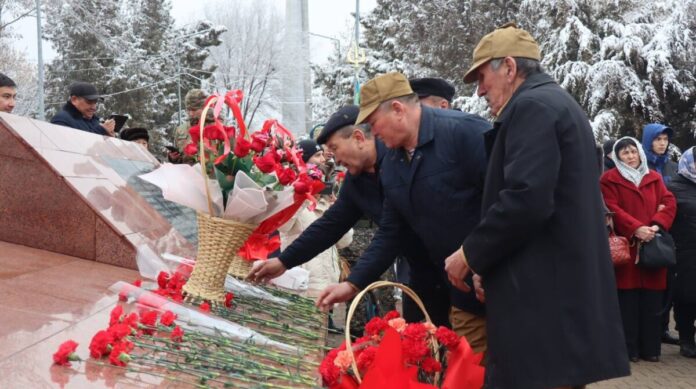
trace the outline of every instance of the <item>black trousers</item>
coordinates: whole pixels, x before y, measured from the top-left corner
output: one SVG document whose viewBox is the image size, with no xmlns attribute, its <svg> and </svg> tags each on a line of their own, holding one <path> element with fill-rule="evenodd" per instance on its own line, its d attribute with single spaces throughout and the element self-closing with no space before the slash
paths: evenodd
<svg viewBox="0 0 696 389">
<path fill-rule="evenodd" d="M 649 357 L 660 356 L 661 347 L 662 321 L 660 313 L 662 308 L 664 291 L 660 291 L 644 289 L 632 289 L 628 290 L 618 290 L 619 303 L 620 307 L 626 343 L 629 355 L 629 357 Z"/>
<path fill-rule="evenodd" d="M 451 328 L 449 317 L 450 305 L 449 290 L 439 285 L 427 288 L 421 287 L 413 287 L 414 290 L 422 300 L 430 318 L 435 326 L 443 326 Z M 402 302 L 403 316 L 406 321 L 414 323 L 423 320 L 424 316 L 421 310 L 413 300 L 408 295 L 404 293 Z"/>
<path fill-rule="evenodd" d="M 674 310 L 675 318 L 679 332 L 680 344 L 695 344 L 694 336 L 696 331 L 694 324 L 696 320 L 696 303 L 688 303 L 677 301 L 674 302 Z"/>
</svg>

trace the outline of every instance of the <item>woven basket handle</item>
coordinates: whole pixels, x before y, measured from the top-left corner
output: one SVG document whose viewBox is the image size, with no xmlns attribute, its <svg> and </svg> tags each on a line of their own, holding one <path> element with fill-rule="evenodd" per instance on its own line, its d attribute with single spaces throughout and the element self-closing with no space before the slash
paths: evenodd
<svg viewBox="0 0 696 389">
<path fill-rule="evenodd" d="M 209 215 L 213 218 L 214 214 L 208 181 L 208 175 L 206 170 L 205 151 L 204 136 L 205 118 L 207 117 L 207 113 L 211 106 L 217 102 L 218 97 L 216 96 L 208 100 L 208 101 L 204 107 L 199 122 L 199 157 L 201 168 L 202 175 L 206 191 L 207 202 L 209 211 Z"/>
<path fill-rule="evenodd" d="M 422 311 L 427 322 L 432 324 L 430 317 L 422 301 L 414 291 L 404 284 L 381 280 L 373 283 L 356 295 L 350 306 L 346 317 L 345 332 L 346 348 L 351 354 L 353 356 L 351 364 L 354 373 L 358 383 L 361 383 L 362 381 L 353 352 L 351 339 L 350 338 L 350 322 L 360 302 L 365 295 L 372 290 L 384 287 L 395 287 L 400 289 L 410 297 L 413 299 L 413 300 Z M 434 336 L 430 336 L 431 346 L 436 354 L 437 359 L 439 352 L 439 344 Z M 439 373 L 435 373 L 435 382 L 437 382 L 439 378 Z"/>
</svg>

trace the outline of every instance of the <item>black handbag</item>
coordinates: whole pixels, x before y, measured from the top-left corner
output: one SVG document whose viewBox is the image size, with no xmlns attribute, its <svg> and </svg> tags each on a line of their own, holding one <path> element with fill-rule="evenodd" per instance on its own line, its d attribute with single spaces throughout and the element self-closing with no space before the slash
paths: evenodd
<svg viewBox="0 0 696 389">
<path fill-rule="evenodd" d="M 648 242 L 641 242 L 636 264 L 639 266 L 649 269 L 654 269 L 668 267 L 672 267 L 676 265 L 676 258 L 674 241 L 671 235 L 664 230 L 660 229 L 655 235 L 654 239 Z"/>
</svg>

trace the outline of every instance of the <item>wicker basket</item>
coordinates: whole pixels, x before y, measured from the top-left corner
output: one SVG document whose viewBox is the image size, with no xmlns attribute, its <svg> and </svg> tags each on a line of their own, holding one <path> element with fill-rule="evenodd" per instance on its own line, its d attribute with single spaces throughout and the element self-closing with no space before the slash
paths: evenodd
<svg viewBox="0 0 696 389">
<path fill-rule="evenodd" d="M 384 287 L 395 287 L 400 289 L 410 297 L 411 297 L 421 310 L 423 312 L 426 322 L 431 323 L 432 322 L 421 300 L 415 292 L 405 285 L 388 281 L 378 281 L 369 285 L 354 298 L 349 308 L 346 318 L 345 333 L 346 349 L 354 356 L 352 347 L 352 343 L 350 337 L 350 322 L 360 302 L 365 295 L 372 290 Z M 436 359 L 439 359 L 439 345 L 435 336 L 430 336 L 431 347 Z M 358 382 L 361 383 L 362 381 L 355 358 L 353 357 L 351 362 L 353 371 Z M 434 377 L 435 382 L 439 382 L 440 373 L 436 373 Z"/>
<path fill-rule="evenodd" d="M 231 269 L 235 269 L 233 275 L 245 278 L 252 264 L 235 255 L 253 231 L 256 226 L 237 222 L 212 216 L 214 212 L 209 188 L 205 179 L 205 185 L 209 214 L 197 213 L 198 227 L 198 252 L 195 266 L 189 279 L 183 288 L 187 299 L 198 299 L 205 300 L 215 303 L 223 303 L 225 298 L 224 284 L 226 276 Z M 218 98 L 209 99 L 201 113 L 200 126 L 200 145 L 199 158 L 203 177 L 207 177 L 205 147 L 203 147 L 203 139 L 205 119 L 208 111 L 212 105 L 216 103 Z"/>
<path fill-rule="evenodd" d="M 225 296 L 224 286 L 225 278 L 237 252 L 256 226 L 210 216 L 202 213 L 197 213 L 199 237 L 197 260 L 192 273 L 183 290 L 188 296 L 212 302 L 224 302 Z M 238 260 L 248 263 L 240 258 Z"/>
</svg>

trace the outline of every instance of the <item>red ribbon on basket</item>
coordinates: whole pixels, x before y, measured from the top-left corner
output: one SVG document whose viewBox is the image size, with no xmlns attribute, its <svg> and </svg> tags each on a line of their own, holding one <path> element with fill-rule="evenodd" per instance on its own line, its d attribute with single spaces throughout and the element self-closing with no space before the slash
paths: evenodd
<svg viewBox="0 0 696 389">
<path fill-rule="evenodd" d="M 478 389 L 483 387 L 484 382 L 485 368 L 480 365 L 483 355 L 483 353 L 475 354 L 464 337 L 461 337 L 457 347 L 449 351 L 447 357 L 447 368 L 443 382 L 442 389 Z"/>
</svg>

